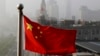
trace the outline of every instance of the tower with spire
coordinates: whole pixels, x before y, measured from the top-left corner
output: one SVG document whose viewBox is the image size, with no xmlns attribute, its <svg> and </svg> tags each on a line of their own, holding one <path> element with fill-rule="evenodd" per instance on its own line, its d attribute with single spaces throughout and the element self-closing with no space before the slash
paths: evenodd
<svg viewBox="0 0 100 56">
<path fill-rule="evenodd" d="M 48 20 L 49 18 L 47 14 L 46 7 L 46 5 L 45 0 L 42 0 L 40 10 L 40 19 L 38 20 L 40 24 L 47 25 L 49 24 Z"/>
<path fill-rule="evenodd" d="M 45 0 L 42 0 L 40 11 L 42 17 L 43 16 L 44 16 L 46 20 L 48 18 L 47 15 L 48 17 L 47 13 Z"/>
</svg>

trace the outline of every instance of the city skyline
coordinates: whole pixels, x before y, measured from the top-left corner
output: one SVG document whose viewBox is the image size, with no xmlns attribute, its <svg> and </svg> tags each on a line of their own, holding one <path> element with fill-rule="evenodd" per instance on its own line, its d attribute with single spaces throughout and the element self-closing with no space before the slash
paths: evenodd
<svg viewBox="0 0 100 56">
<path fill-rule="evenodd" d="M 68 0 L 36 0 L 0 0 L 0 32 L 0 55 L 3 56 L 16 56 L 17 54 L 18 33 L 19 33 L 18 30 L 19 30 L 18 27 L 18 12 L 17 5 L 20 3 L 22 3 L 24 7 L 23 12 L 27 17 L 34 22 L 36 21 L 38 23 L 42 25 L 48 26 L 60 29 L 72 29 L 77 30 L 77 34 L 75 43 L 76 47 L 76 49 L 75 56 L 90 56 L 88 55 L 95 56 L 100 56 L 100 50 L 98 49 L 100 46 L 100 14 L 100 0 L 70 0 L 68 4 Z M 39 54 L 35 52 L 25 51 L 23 48 L 23 55 L 26 56 L 41 56 L 43 54 Z M 58 21 L 58 18 L 53 18 L 53 20 L 49 20 L 44 18 L 44 14 L 47 17 L 57 17 L 57 16 L 59 17 L 60 21 Z M 49 1 L 51 1 L 50 5 L 52 9 L 52 10 L 44 10 L 48 8 L 49 9 L 47 3 L 48 5 Z M 24 27 L 22 27 L 22 37 L 24 37 Z M 67 19 L 71 17 L 74 20 L 69 20 Z M 61 36 L 59 35 L 61 32 L 56 36 Z M 78 20 L 74 21 L 76 20 L 74 19 L 80 19 Z M 89 21 L 84 21 L 88 19 Z M 42 28 L 39 28 L 39 30 L 41 29 L 43 30 Z M 24 43 L 24 38 L 22 38 L 23 40 Z M 92 20 L 94 20 L 94 21 L 90 21 Z M 96 19 L 98 21 L 95 21 Z M 60 43 L 60 38 L 59 41 Z M 72 35 L 71 33 L 70 35 Z M 51 39 L 50 41 L 52 41 Z M 47 56 L 49 56 L 48 54 Z M 56 56 L 58 56 L 57 54 Z M 51 16 L 50 15 L 51 13 Z M 34 29 L 34 26 L 33 27 Z"/>
<path fill-rule="evenodd" d="M 49 17 L 53 17 L 59 19 L 59 8 L 57 2 L 54 0 L 51 0 L 47 1 L 47 9 L 46 7 L 48 15 Z"/>
<path fill-rule="evenodd" d="M 20 1 L 16 1 L 14 0 L 12 1 L 12 0 L 10 0 L 8 1 L 8 0 L 6 0 L 6 11 L 7 11 L 7 13 L 10 13 L 11 14 L 12 15 L 12 14 L 17 14 L 16 5 L 20 3 L 23 3 L 24 6 L 24 12 L 25 14 L 30 15 L 30 12 L 33 16 L 36 16 L 36 12 L 38 9 L 40 9 L 41 0 L 35 0 L 33 1 L 33 0 L 30 1 L 28 0 L 28 1 L 27 0 L 20 0 Z M 79 13 L 81 12 L 79 11 L 80 10 L 80 6 L 84 5 L 84 6 L 87 6 L 89 9 L 92 9 L 92 10 L 99 10 L 100 9 L 99 4 L 100 3 L 100 0 L 89 0 L 87 1 L 87 0 L 71 0 L 71 8 L 72 8 L 72 11 L 71 11 L 72 12 L 72 15 L 76 16 L 76 18 L 79 18 Z M 67 0 L 61 0 L 61 1 L 60 0 L 56 0 L 57 1 L 57 3 L 60 9 L 59 9 L 59 15 L 60 15 L 60 18 L 65 18 L 65 14 L 67 13 L 65 11 L 66 11 L 66 3 L 67 3 Z M 11 14 L 10 12 L 12 11 L 15 11 Z M 49 0 L 45 0 L 47 4 L 47 1 L 49 1 Z M 8 7 L 11 7 L 11 8 Z M 93 4 L 93 3 L 95 3 Z M 64 8 L 62 9 L 62 8 Z M 11 9 L 12 8 L 12 9 Z"/>
</svg>

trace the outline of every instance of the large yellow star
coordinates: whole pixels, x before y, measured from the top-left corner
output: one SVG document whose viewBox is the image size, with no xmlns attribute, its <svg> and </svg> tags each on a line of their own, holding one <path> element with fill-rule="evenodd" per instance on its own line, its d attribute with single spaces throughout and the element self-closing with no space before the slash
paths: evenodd
<svg viewBox="0 0 100 56">
<path fill-rule="evenodd" d="M 27 23 L 26 22 L 27 26 L 27 30 L 28 29 L 32 31 L 33 26 L 31 24 Z"/>
</svg>

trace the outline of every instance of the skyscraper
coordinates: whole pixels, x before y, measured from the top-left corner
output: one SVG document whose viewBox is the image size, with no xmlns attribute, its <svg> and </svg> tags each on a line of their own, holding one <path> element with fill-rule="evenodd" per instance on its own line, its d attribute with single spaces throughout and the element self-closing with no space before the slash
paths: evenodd
<svg viewBox="0 0 100 56">
<path fill-rule="evenodd" d="M 66 11 L 66 17 L 67 19 L 71 19 L 71 0 L 67 0 L 66 6 L 67 4 Z"/>
<path fill-rule="evenodd" d="M 40 18 L 38 19 L 39 23 L 45 25 L 49 25 L 49 21 L 48 23 L 49 18 L 47 14 L 46 7 L 46 5 L 45 0 L 42 0 L 42 1 L 40 9 Z"/>
<path fill-rule="evenodd" d="M 81 15 L 81 19 L 82 19 L 86 21 L 100 21 L 100 10 L 92 10 L 90 9 L 86 6 L 81 6 L 80 10 L 81 14 L 79 15 Z"/>
<path fill-rule="evenodd" d="M 47 12 L 49 17 L 57 18 L 58 20 L 59 16 L 59 9 L 56 1 L 54 0 L 49 0 L 47 4 Z"/>
<path fill-rule="evenodd" d="M 40 11 L 41 16 L 44 16 L 45 19 L 49 18 L 48 17 L 46 9 L 46 5 L 45 0 L 42 0 Z"/>
</svg>

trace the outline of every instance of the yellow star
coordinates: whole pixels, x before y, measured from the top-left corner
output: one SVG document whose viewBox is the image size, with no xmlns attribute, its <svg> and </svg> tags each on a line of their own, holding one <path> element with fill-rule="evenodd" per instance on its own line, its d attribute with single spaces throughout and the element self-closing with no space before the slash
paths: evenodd
<svg viewBox="0 0 100 56">
<path fill-rule="evenodd" d="M 40 31 L 40 35 L 41 34 L 44 32 Z"/>
<path fill-rule="evenodd" d="M 38 29 L 40 29 L 39 25 L 37 28 Z"/>
<path fill-rule="evenodd" d="M 31 24 L 27 23 L 26 22 L 27 26 L 27 29 L 32 30 L 32 28 L 33 28 Z"/>
<path fill-rule="evenodd" d="M 39 36 L 35 36 L 36 40 L 38 37 Z"/>
</svg>

